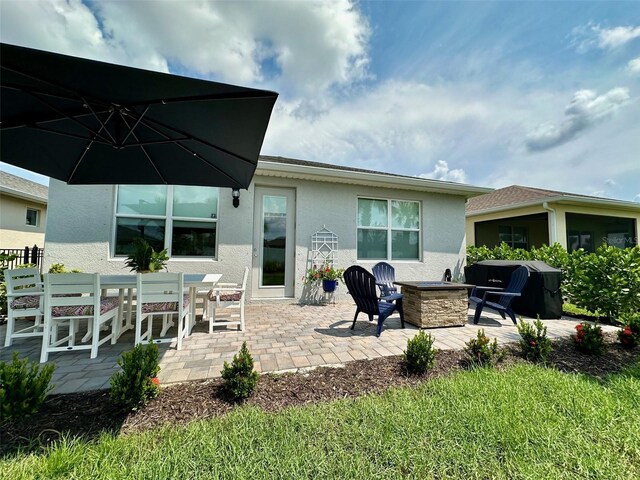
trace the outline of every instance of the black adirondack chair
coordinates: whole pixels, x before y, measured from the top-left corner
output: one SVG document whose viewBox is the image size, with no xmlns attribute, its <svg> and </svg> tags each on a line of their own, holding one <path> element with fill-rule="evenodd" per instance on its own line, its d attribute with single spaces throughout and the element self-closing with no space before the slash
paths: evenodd
<svg viewBox="0 0 640 480">
<path fill-rule="evenodd" d="M 380 262 L 373 266 L 372 271 L 381 293 L 380 296 L 385 297 L 389 295 L 397 293 L 397 288 L 394 284 L 395 280 L 395 268 L 386 262 Z"/>
<path fill-rule="evenodd" d="M 354 329 L 357 318 L 360 312 L 366 313 L 369 317 L 369 321 L 373 321 L 373 316 L 378 315 L 377 331 L 376 336 L 380 336 L 385 319 L 389 317 L 395 310 L 399 312 L 402 328 L 405 328 L 402 304 L 402 294 L 394 294 L 384 297 L 378 298 L 375 277 L 365 269 L 359 266 L 351 266 L 343 273 L 343 278 L 349 292 L 355 301 L 357 308 L 351 329 Z"/>
<path fill-rule="evenodd" d="M 469 304 L 476 304 L 474 319 L 474 324 L 478 323 L 484 307 L 496 311 L 505 319 L 505 314 L 509 316 L 515 325 L 517 324 L 516 317 L 511 305 L 515 297 L 519 297 L 527 282 L 529 277 L 529 272 L 526 267 L 522 266 L 514 270 L 506 288 L 502 289 L 491 287 L 478 286 L 473 289 L 469 300 Z M 482 294 L 482 298 L 478 295 Z"/>
</svg>

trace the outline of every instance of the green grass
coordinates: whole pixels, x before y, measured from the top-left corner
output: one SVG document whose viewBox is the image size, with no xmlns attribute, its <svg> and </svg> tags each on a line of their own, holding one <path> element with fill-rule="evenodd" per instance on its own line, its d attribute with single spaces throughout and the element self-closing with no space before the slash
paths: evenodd
<svg viewBox="0 0 640 480">
<path fill-rule="evenodd" d="M 562 306 L 563 308 L 563 313 L 569 315 L 576 315 L 590 317 L 594 317 L 594 319 L 598 318 L 602 316 L 599 312 L 592 312 L 586 309 L 570 303 L 565 302 Z"/>
<path fill-rule="evenodd" d="M 114 437 L 104 436 L 94 443 L 64 441 L 40 454 L 20 455 L 0 461 L 0 478 L 141 478 L 353 478 L 364 479 L 421 478 L 572 479 L 579 478 L 628 479 L 640 477 L 640 364 L 603 382 L 581 375 L 570 375 L 532 365 L 520 365 L 503 372 L 479 369 L 424 383 L 417 389 L 393 389 L 386 394 L 286 410 L 277 414 L 267 414 L 252 408 L 242 408 L 223 418 L 197 422 L 184 427 L 155 429 L 142 434 Z"/>
</svg>

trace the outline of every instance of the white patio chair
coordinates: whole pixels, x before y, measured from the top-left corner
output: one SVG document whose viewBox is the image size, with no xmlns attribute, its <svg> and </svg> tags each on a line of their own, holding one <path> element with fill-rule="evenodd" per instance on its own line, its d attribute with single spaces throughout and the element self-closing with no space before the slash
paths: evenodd
<svg viewBox="0 0 640 480">
<path fill-rule="evenodd" d="M 189 295 L 184 293 L 184 273 L 167 273 L 146 273 L 137 275 L 135 344 L 152 342 L 163 343 L 177 341 L 177 350 L 182 348 L 182 339 L 188 334 L 189 324 Z M 162 315 L 162 327 L 159 337 L 152 338 L 154 317 Z M 167 332 L 174 325 L 173 316 L 177 316 L 177 325 L 178 329 L 176 337 L 166 337 Z M 142 331 L 142 323 L 146 318 L 147 322 L 146 330 Z"/>
<path fill-rule="evenodd" d="M 20 269 L 8 269 L 4 271 L 7 293 L 7 309 L 8 315 L 5 342 L 4 346 L 8 347 L 12 345 L 14 338 L 41 337 L 43 333 L 43 325 L 42 321 L 43 313 L 42 305 L 44 292 L 40 274 L 38 268 L 22 268 Z M 29 326 L 25 327 L 21 325 L 19 330 L 16 330 L 16 319 L 27 319 Z"/>
<path fill-rule="evenodd" d="M 245 267 L 242 284 L 224 283 L 218 283 L 209 293 L 209 310 L 207 316 L 209 323 L 209 333 L 213 333 L 213 326 L 224 325 L 224 326 L 237 325 L 239 331 L 244 331 L 245 325 L 244 311 L 246 287 L 249 272 L 249 268 Z"/>
<path fill-rule="evenodd" d="M 117 338 L 117 321 L 120 311 L 118 297 L 100 297 L 100 280 L 98 274 L 78 273 L 65 273 L 61 274 L 44 274 L 44 328 L 41 358 L 41 363 L 47 362 L 50 352 L 64 352 L 82 350 L 90 350 L 90 358 L 96 358 L 98 354 L 98 347 L 109 340 L 114 344 Z M 89 345 L 76 344 L 76 335 L 80 321 L 87 321 L 88 336 L 92 337 Z M 101 339 L 100 337 L 101 327 L 105 325 L 110 322 L 110 333 Z M 58 338 L 60 327 L 67 327 L 67 335 L 62 338 Z"/>
</svg>

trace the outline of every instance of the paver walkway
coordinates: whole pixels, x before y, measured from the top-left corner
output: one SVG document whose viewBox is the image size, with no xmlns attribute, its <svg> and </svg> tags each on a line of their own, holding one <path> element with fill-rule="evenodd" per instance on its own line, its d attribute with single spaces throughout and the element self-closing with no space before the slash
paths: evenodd
<svg viewBox="0 0 640 480">
<path fill-rule="evenodd" d="M 355 311 L 355 305 L 344 304 L 317 306 L 282 303 L 252 304 L 246 307 L 246 332 L 239 332 L 231 328 L 218 330 L 208 335 L 208 323 L 197 324 L 191 336 L 183 342 L 183 350 L 177 351 L 174 345 L 160 344 L 161 370 L 159 377 L 162 384 L 219 377 L 224 361 L 230 361 L 245 340 L 255 361 L 256 368 L 260 373 L 342 363 L 349 361 L 401 354 L 406 347 L 407 339 L 412 338 L 419 330 L 408 323 L 405 329 L 400 328 L 399 318 L 396 314 L 385 321 L 385 327 L 380 338 L 375 337 L 376 322 L 368 323 L 366 315 L 361 314 L 354 330 L 349 330 Z M 65 393 L 108 388 L 109 378 L 118 368 L 116 361 L 122 352 L 133 348 L 133 331 L 127 331 L 115 345 L 105 344 L 100 347 L 98 359 L 90 360 L 88 351 L 50 354 L 50 361 L 57 365 L 52 382 L 56 385 L 52 393 Z M 479 325 L 473 325 L 471 309 L 467 326 L 432 329 L 428 330 L 436 338 L 435 347 L 439 349 L 462 349 L 466 341 L 475 336 L 478 328 L 483 328 L 490 338 L 497 338 L 499 343 L 513 342 L 519 339 L 516 327 L 511 322 L 491 313 L 484 313 Z M 0 348 L 0 360 L 9 361 L 14 350 L 22 357 L 39 360 L 41 340 L 35 338 L 16 340 L 12 347 Z M 575 332 L 576 319 L 544 320 L 550 338 L 567 337 Z M 6 326 L 0 327 L 0 339 L 4 341 Z M 603 331 L 616 331 L 615 327 L 605 325 Z"/>
</svg>

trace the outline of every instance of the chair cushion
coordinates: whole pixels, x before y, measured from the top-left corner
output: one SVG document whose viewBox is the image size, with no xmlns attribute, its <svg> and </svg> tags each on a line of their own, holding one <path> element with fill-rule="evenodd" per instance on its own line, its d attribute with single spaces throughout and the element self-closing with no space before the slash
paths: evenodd
<svg viewBox="0 0 640 480">
<path fill-rule="evenodd" d="M 219 297 L 220 301 L 227 302 L 240 301 L 242 295 L 242 291 L 235 291 L 237 292 L 232 292 L 220 293 Z M 210 294 L 209 299 L 212 301 L 216 300 L 216 292 L 214 291 Z"/>
<path fill-rule="evenodd" d="M 72 305 L 70 306 L 60 306 L 52 307 L 51 311 L 53 317 L 84 316 L 93 316 L 93 305 Z M 101 297 L 100 302 L 100 316 L 118 307 L 119 305 L 119 299 L 116 297 Z"/>
<path fill-rule="evenodd" d="M 13 299 L 10 303 L 10 309 L 27 309 L 38 308 L 40 302 L 41 296 L 35 295 L 26 295 L 28 296 L 17 297 Z"/>
<path fill-rule="evenodd" d="M 156 302 L 152 303 L 143 303 L 141 309 L 142 309 L 142 313 L 146 314 L 160 312 L 174 312 L 178 310 L 177 302 Z M 186 309 L 189 307 L 189 294 L 183 294 L 183 308 Z"/>
</svg>

